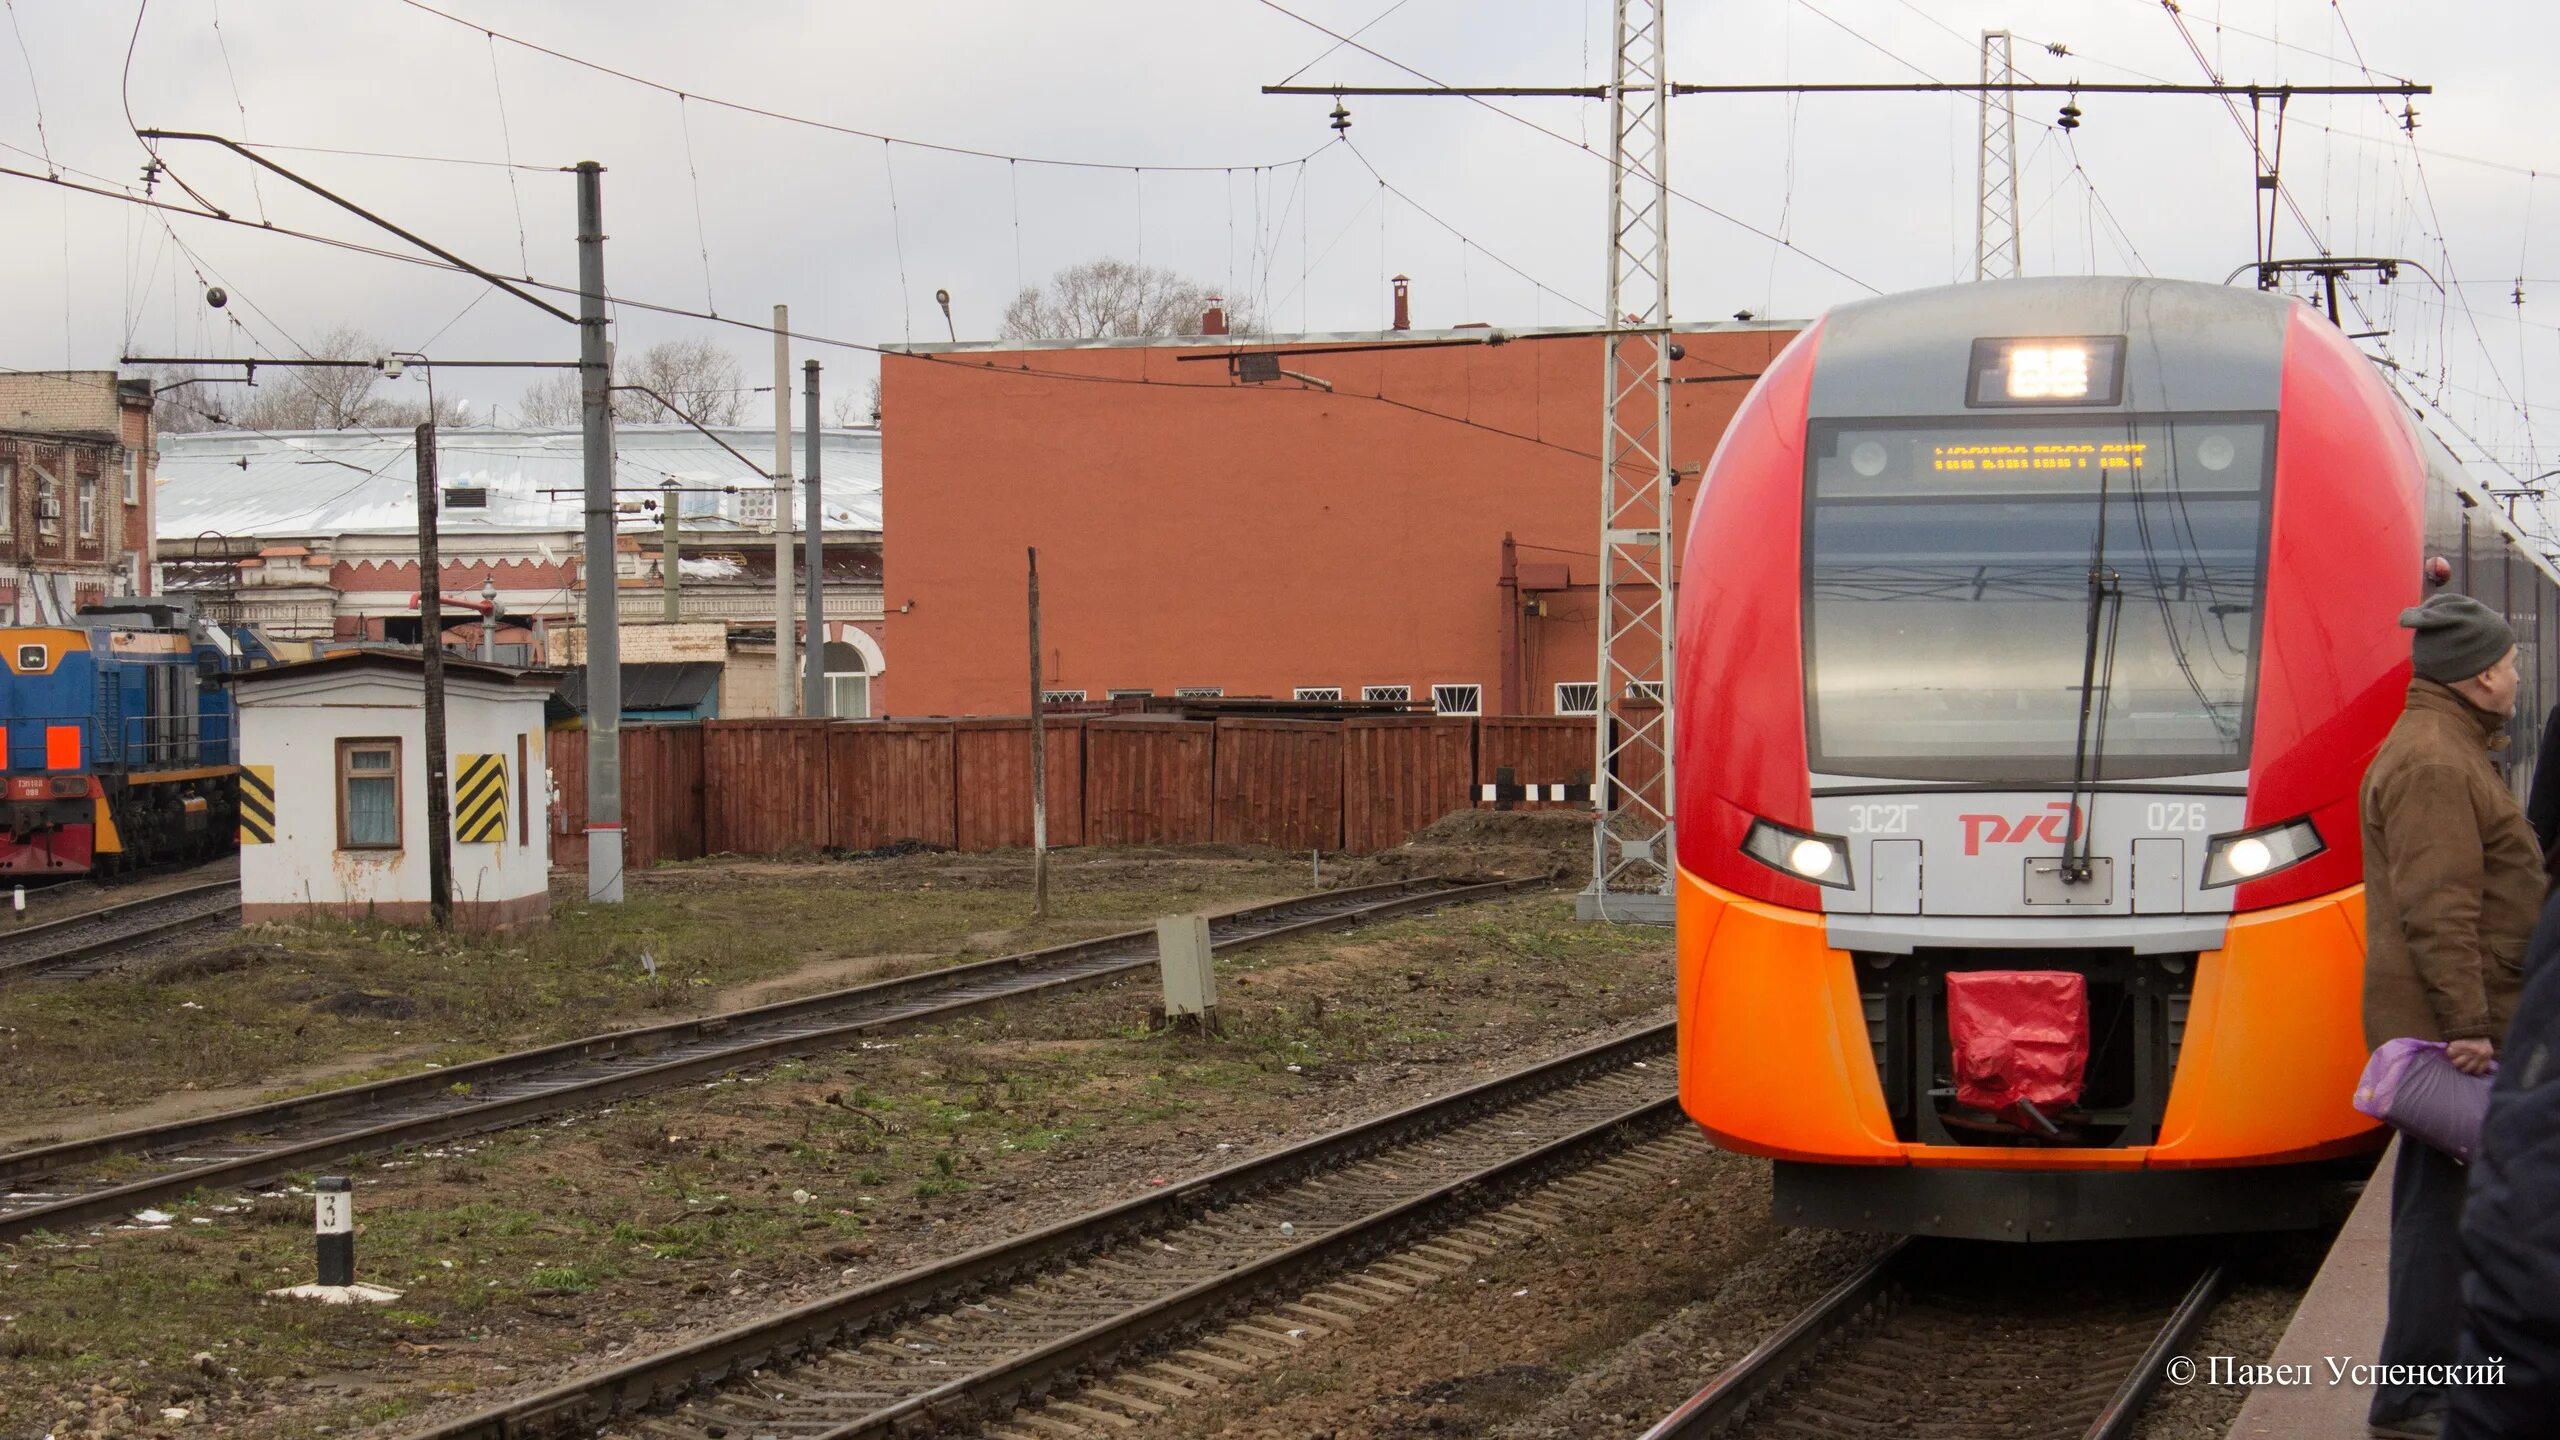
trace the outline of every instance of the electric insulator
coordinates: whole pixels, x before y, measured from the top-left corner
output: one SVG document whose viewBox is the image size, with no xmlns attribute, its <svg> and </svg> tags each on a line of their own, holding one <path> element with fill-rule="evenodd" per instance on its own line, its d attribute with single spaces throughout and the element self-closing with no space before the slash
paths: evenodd
<svg viewBox="0 0 2560 1440">
<path fill-rule="evenodd" d="M 1330 127 L 1338 134 L 1345 134 L 1351 125 L 1350 114 L 1338 96 L 1337 103 L 1331 113 Z"/>
<path fill-rule="evenodd" d="M 2081 122 L 2082 110 L 2074 103 L 2067 103 L 2060 111 L 2059 128 L 2068 131 L 2077 129 Z"/>
</svg>

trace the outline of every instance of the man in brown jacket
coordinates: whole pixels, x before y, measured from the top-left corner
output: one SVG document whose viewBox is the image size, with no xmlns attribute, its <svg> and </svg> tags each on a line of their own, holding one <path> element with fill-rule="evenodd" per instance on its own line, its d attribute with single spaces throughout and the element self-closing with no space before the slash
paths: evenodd
<svg viewBox="0 0 2560 1440">
<path fill-rule="evenodd" d="M 2442 593 L 2403 613 L 2400 624 L 2414 631 L 2412 682 L 2404 711 L 2370 766 L 2360 795 L 2367 931 L 2363 1013 L 2368 1046 L 2407 1036 L 2447 1042 L 2449 1059 L 2468 1074 L 2487 1072 L 2521 989 L 2521 962 L 2544 893 L 2540 855 L 2528 821 L 2491 759 L 2514 709 L 2519 682 L 2514 634 L 2498 612 L 2464 595 Z M 2403 1136 L 2393 1177 L 2387 1320 L 2379 1360 L 2385 1365 L 2451 1365 L 2457 1359 L 2461 1262 L 2456 1240 L 2466 1177 L 2462 1165 L 2425 1144 Z M 2434 1385 L 2377 1385 L 2368 1418 L 2372 1436 L 2427 1437 L 2438 1434 L 2447 1397 Z"/>
</svg>

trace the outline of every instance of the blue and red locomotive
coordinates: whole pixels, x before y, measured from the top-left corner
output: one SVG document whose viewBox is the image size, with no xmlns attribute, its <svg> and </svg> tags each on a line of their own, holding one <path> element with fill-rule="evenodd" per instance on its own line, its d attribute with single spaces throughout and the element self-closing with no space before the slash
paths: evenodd
<svg viewBox="0 0 2560 1440">
<path fill-rule="evenodd" d="M 0 726 L 5 726 L 6 792 L 0 795 L 0 874 L 62 877 L 101 873 L 226 849 L 235 841 L 237 800 L 236 738 L 228 675 L 244 662 L 238 640 L 198 623 L 187 601 L 138 599 L 83 607 L 66 626 L 0 627 Z"/>
</svg>

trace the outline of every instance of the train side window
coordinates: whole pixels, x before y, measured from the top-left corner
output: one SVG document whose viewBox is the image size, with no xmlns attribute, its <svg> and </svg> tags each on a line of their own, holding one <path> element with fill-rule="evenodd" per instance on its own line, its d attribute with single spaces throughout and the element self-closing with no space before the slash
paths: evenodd
<svg viewBox="0 0 2560 1440">
<path fill-rule="evenodd" d="M 399 849 L 402 845 L 401 745 L 397 739 L 342 739 L 338 741 L 338 828 L 340 849 Z"/>
</svg>

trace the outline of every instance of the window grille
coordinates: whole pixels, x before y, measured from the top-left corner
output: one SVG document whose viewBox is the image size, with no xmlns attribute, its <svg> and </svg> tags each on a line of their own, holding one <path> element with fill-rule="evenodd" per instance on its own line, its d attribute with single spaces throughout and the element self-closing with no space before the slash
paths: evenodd
<svg viewBox="0 0 2560 1440">
<path fill-rule="evenodd" d="M 1196 699 L 1219 698 L 1223 697 L 1223 687 L 1198 687 L 1177 687 L 1174 692 L 1175 698 Z"/>
<path fill-rule="evenodd" d="M 1597 713 L 1600 687 L 1597 682 L 1562 682 L 1555 686 L 1554 713 L 1561 715 L 1587 715 Z"/>
<path fill-rule="evenodd" d="M 1411 687 L 1403 685 L 1376 685 L 1363 687 L 1361 697 L 1364 701 L 1405 703 L 1411 700 Z"/>
<path fill-rule="evenodd" d="M 1106 698 L 1112 700 L 1153 698 L 1152 688 L 1120 688 L 1106 690 Z"/>
<path fill-rule="evenodd" d="M 1481 686 L 1476 684 L 1441 684 L 1433 686 L 1433 708 L 1436 713 L 1444 715 L 1476 715 L 1481 713 Z"/>
<path fill-rule="evenodd" d="M 1082 689 L 1050 689 L 1043 691 L 1043 704 L 1050 705 L 1076 704 L 1086 702 L 1087 692 Z"/>
<path fill-rule="evenodd" d="M 1297 687 L 1293 693 L 1293 698 L 1300 701 L 1340 702 L 1344 695 L 1340 687 Z"/>
<path fill-rule="evenodd" d="M 1631 681 L 1626 685 L 1625 698 L 1634 701 L 1648 701 L 1658 704 L 1663 702 L 1665 694 L 1664 681 Z"/>
</svg>

